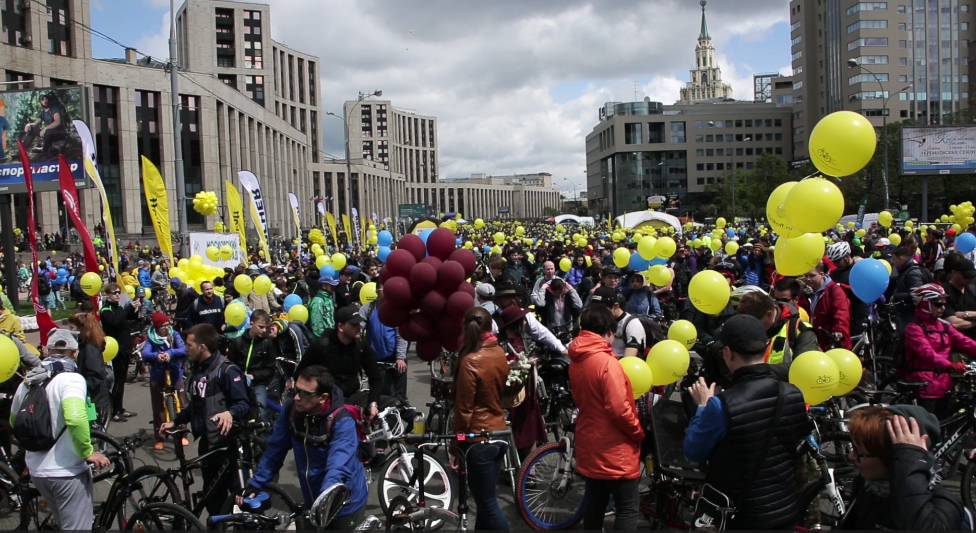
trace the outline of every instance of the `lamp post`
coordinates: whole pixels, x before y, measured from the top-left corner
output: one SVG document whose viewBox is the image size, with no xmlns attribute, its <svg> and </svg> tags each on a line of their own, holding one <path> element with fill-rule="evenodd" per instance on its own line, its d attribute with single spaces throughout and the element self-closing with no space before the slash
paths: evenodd
<svg viewBox="0 0 976 533">
<path fill-rule="evenodd" d="M 882 175 L 884 191 L 884 209 L 888 211 L 890 202 L 888 177 L 889 165 L 889 151 L 888 134 L 886 126 L 888 112 L 887 107 L 887 103 L 891 95 L 885 96 L 884 87 L 880 78 L 874 73 L 862 65 L 854 58 L 847 60 L 848 68 L 859 68 L 869 73 L 878 82 L 883 100 L 882 105 L 882 117 L 883 121 L 882 130 L 882 141 L 884 145 L 884 159 L 882 171 Z M 893 94 L 899 94 L 913 87 L 913 85 L 909 85 Z"/>
<path fill-rule="evenodd" d="M 346 176 L 347 188 L 347 198 L 346 207 L 348 216 L 352 217 L 352 188 L 350 138 L 349 119 L 352 113 L 364 99 L 375 96 L 376 97 L 382 96 L 382 90 L 377 90 L 372 93 L 367 93 L 359 92 L 357 100 L 342 117 L 330 112 L 326 112 L 327 115 L 334 116 L 343 120 L 345 141 L 345 153 L 347 172 Z"/>
</svg>

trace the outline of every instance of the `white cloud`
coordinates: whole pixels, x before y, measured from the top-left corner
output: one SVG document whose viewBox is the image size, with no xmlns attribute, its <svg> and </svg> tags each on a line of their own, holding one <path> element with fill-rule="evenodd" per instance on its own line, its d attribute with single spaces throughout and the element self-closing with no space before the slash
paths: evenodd
<svg viewBox="0 0 976 533">
<path fill-rule="evenodd" d="M 158 60 L 162 61 L 166 61 L 169 56 L 169 46 L 168 42 L 170 29 L 170 17 L 168 10 L 161 15 L 161 22 L 156 33 L 147 34 L 140 38 L 133 46 L 142 53 L 149 55 Z"/>
</svg>

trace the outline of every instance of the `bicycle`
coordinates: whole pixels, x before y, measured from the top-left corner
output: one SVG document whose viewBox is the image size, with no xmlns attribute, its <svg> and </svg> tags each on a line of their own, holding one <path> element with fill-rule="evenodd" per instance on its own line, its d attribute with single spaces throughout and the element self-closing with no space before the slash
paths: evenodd
<svg viewBox="0 0 976 533">
<path fill-rule="evenodd" d="M 315 500 L 310 509 L 299 508 L 289 513 L 280 513 L 270 516 L 263 513 L 267 508 L 270 498 L 267 492 L 260 491 L 253 497 L 245 498 L 240 509 L 233 513 L 212 516 L 208 518 L 208 524 L 226 529 L 239 530 L 270 530 L 281 531 L 295 529 L 324 529 L 329 525 L 348 501 L 350 491 L 344 484 L 335 483 L 324 490 Z M 354 530 L 371 530 L 380 522 L 375 516 L 368 516 Z"/>
<path fill-rule="evenodd" d="M 426 506 L 423 476 L 416 476 L 419 483 L 418 501 L 412 504 L 406 496 L 400 495 L 391 500 L 387 515 L 387 530 L 399 529 L 422 530 L 432 530 L 437 528 L 438 521 L 456 526 L 458 531 L 468 531 L 468 513 L 466 475 L 467 453 L 476 446 L 487 444 L 510 444 L 508 440 L 499 440 L 498 437 L 511 437 L 511 429 L 497 431 L 484 430 L 479 433 L 461 433 L 454 435 L 405 435 L 405 441 L 417 441 L 422 447 L 425 442 L 442 440 L 484 438 L 482 442 L 476 443 L 458 456 L 459 460 L 457 469 L 459 488 L 457 513 L 447 508 Z"/>
<path fill-rule="evenodd" d="M 173 385 L 171 378 L 169 369 L 167 368 L 164 373 L 165 381 L 163 393 L 165 412 L 165 421 L 170 422 L 174 421 L 177 415 L 182 409 L 182 403 L 177 390 Z"/>
</svg>

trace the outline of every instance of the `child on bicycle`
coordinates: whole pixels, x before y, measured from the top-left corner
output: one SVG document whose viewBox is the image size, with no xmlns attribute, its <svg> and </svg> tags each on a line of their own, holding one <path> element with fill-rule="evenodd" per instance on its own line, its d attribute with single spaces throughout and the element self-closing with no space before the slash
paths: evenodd
<svg viewBox="0 0 976 533">
<path fill-rule="evenodd" d="M 163 449 L 164 441 L 160 433 L 161 424 L 171 420 L 179 409 L 177 408 L 167 417 L 164 395 L 167 391 L 167 371 L 169 375 L 169 386 L 174 388 L 179 397 L 181 406 L 186 404 L 183 392 L 183 365 L 186 354 L 184 342 L 179 333 L 173 330 L 168 316 L 160 311 L 151 315 L 152 326 L 148 332 L 148 337 L 142 352 L 143 360 L 150 364 L 150 384 L 154 431 L 156 438 L 155 449 L 159 450 Z"/>
</svg>

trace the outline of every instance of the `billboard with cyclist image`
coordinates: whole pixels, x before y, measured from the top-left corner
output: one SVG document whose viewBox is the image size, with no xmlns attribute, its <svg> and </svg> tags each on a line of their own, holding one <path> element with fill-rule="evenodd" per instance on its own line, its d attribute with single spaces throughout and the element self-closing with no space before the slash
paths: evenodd
<svg viewBox="0 0 976 533">
<path fill-rule="evenodd" d="M 86 88 L 81 86 L 43 88 L 0 92 L 0 193 L 26 193 L 23 168 L 17 145 L 18 138 L 23 141 L 31 166 L 35 192 L 59 191 L 59 156 L 64 155 L 70 166 L 78 188 L 89 187 L 84 176 L 82 143 L 71 121 L 77 119 L 88 122 L 88 94 Z"/>
</svg>

